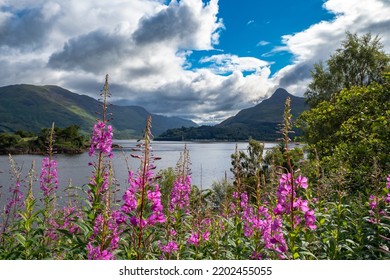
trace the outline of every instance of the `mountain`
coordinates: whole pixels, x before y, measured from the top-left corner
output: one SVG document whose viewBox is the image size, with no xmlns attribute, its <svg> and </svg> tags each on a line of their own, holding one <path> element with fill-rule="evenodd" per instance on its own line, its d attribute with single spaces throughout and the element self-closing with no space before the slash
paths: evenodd
<svg viewBox="0 0 390 280">
<path fill-rule="evenodd" d="M 278 88 L 270 98 L 265 100 L 253 107 L 242 110 L 235 115 L 214 126 L 205 126 L 190 128 L 171 129 L 160 135 L 159 140 L 169 140 L 182 139 L 186 140 L 203 139 L 226 140 L 246 140 L 250 138 L 266 141 L 274 141 L 281 136 L 277 133 L 279 124 L 282 123 L 286 100 L 289 96 L 291 100 L 291 112 L 294 120 L 306 109 L 305 99 L 301 97 L 297 97 L 289 93 L 284 89 Z M 294 135 L 299 136 L 301 131 L 294 129 L 297 133 Z"/>
<path fill-rule="evenodd" d="M 306 107 L 304 98 L 294 96 L 290 94 L 283 88 L 278 88 L 274 93 L 269 99 L 264 100 L 256 106 L 249 108 L 241 110 L 239 113 L 232 117 L 227 119 L 217 126 L 228 126 L 236 124 L 243 124 L 251 126 L 260 123 L 281 123 L 283 118 L 284 110 L 284 105 L 287 97 L 290 97 L 291 103 L 291 112 L 294 118 L 304 111 Z"/>
<path fill-rule="evenodd" d="M 101 112 L 102 103 L 85 95 L 80 95 L 60 87 L 51 85 L 41 86 L 23 84 L 0 87 L 0 132 L 13 132 L 19 130 L 38 132 L 43 128 L 52 126 L 53 121 L 57 127 L 66 127 L 73 124 L 79 125 L 82 132 L 89 134 L 92 130 L 93 125 L 98 117 L 97 112 Z M 150 113 L 142 107 L 138 106 L 125 106 L 109 105 L 108 110 L 112 118 L 111 123 L 114 129 L 114 138 L 122 138 L 137 137 L 141 136 L 148 116 L 152 115 L 152 131 L 155 136 L 168 129 L 179 127 L 197 126 L 194 122 L 179 118 L 171 117 L 167 117 Z"/>
</svg>

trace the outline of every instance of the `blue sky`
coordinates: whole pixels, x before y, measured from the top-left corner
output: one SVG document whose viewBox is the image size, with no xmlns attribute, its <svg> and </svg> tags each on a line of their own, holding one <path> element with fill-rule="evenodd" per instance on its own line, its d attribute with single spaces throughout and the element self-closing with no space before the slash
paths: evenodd
<svg viewBox="0 0 390 280">
<path fill-rule="evenodd" d="M 309 28 L 310 26 L 323 20 L 331 20 L 336 16 L 323 8 L 324 0 L 305 0 L 291 1 L 287 0 L 273 1 L 250 0 L 236 1 L 225 0 L 219 2 L 219 11 L 218 16 L 222 18 L 225 27 L 220 34 L 220 41 L 215 51 L 203 51 L 195 52 L 189 57 L 195 68 L 205 66 L 197 62 L 204 56 L 209 56 L 210 54 L 229 53 L 242 57 L 249 56 L 268 61 L 273 64 L 270 66 L 272 74 L 291 63 L 294 58 L 292 54 L 287 51 L 275 51 L 275 48 L 283 47 L 282 40 L 282 35 L 292 34 Z"/>
<path fill-rule="evenodd" d="M 279 86 L 295 95 L 302 96 L 310 80 L 310 72 L 314 63 L 326 60 L 340 45 L 347 31 L 361 35 L 370 32 L 381 37 L 386 52 L 390 53 L 390 0 L 283 0 L 275 1 L 253 0 L 133 0 L 129 1 L 115 0 L 34 0 L 0 0 L 0 86 L 24 83 L 40 85 L 51 84 L 61 86 L 75 92 L 97 98 L 104 82 L 105 75 L 109 74 L 113 102 L 144 106 L 149 112 L 192 119 L 200 124 L 216 124 L 242 109 L 253 106 L 271 95 Z"/>
</svg>

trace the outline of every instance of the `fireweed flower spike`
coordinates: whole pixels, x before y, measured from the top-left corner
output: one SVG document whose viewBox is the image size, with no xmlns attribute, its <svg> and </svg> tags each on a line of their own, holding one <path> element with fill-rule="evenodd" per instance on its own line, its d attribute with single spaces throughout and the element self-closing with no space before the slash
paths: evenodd
<svg viewBox="0 0 390 280">
<path fill-rule="evenodd" d="M 151 132 L 151 117 L 148 117 L 146 125 L 144 138 L 137 146 L 137 151 L 141 151 L 143 155 L 138 155 L 132 154 L 131 157 L 142 160 L 137 175 L 130 171 L 128 181 L 129 187 L 125 192 L 122 198 L 123 202 L 121 210 L 125 217 L 124 221 L 130 228 L 129 234 L 134 243 L 134 249 L 137 259 L 143 259 L 146 248 L 150 245 L 149 242 L 154 231 L 153 228 L 157 224 L 165 223 L 166 219 L 163 210 L 163 206 L 161 200 L 161 194 L 159 185 L 155 183 L 155 178 L 153 172 L 154 166 L 153 161 L 160 159 L 152 156 L 150 142 L 152 137 Z"/>
<path fill-rule="evenodd" d="M 54 191 L 58 189 L 58 181 L 57 164 L 56 160 L 45 157 L 42 161 L 42 165 L 40 179 L 40 187 L 43 192 L 45 197 L 49 197 Z"/>
<path fill-rule="evenodd" d="M 90 202 L 92 203 L 94 215 L 93 216 L 92 221 L 95 219 L 97 214 L 102 212 L 106 206 L 108 207 L 106 198 L 110 183 L 109 160 L 113 158 L 112 147 L 113 130 L 111 125 L 107 125 L 107 100 L 110 95 L 108 83 L 108 75 L 106 75 L 105 83 L 101 94 L 102 98 L 102 120 L 98 120 L 94 125 L 93 131 L 91 137 L 89 152 L 90 157 L 96 156 L 95 162 L 89 164 L 93 166 L 93 174 L 90 181 L 88 191 Z"/>
<path fill-rule="evenodd" d="M 241 211 L 240 216 L 242 216 L 244 235 L 249 238 L 253 238 L 256 234 L 260 239 L 260 247 L 264 247 L 266 249 L 276 253 L 279 259 L 285 259 L 284 254 L 287 250 L 287 245 L 283 233 L 283 229 L 282 220 L 279 216 L 273 217 L 270 210 L 266 207 L 262 206 L 258 208 L 249 203 L 247 194 L 243 192 L 240 196 L 240 205 Z M 254 251 L 252 255 L 253 260 L 267 257 L 267 254 L 259 251 Z M 235 199 L 239 199 L 236 193 L 235 195 L 234 194 Z"/>
<path fill-rule="evenodd" d="M 129 174 L 128 181 L 129 187 L 125 192 L 122 198 L 124 202 L 124 203 L 121 208 L 122 212 L 126 214 L 128 214 L 135 210 L 137 207 L 137 203 L 136 193 L 138 193 L 140 181 L 139 183 L 139 178 L 135 177 L 134 173 L 130 171 L 129 170 Z"/>
<path fill-rule="evenodd" d="M 88 193 L 90 202 L 90 209 L 86 209 L 86 213 L 90 224 L 93 228 L 93 232 L 89 238 L 89 242 L 86 247 L 89 259 L 115 259 L 114 252 L 118 248 L 119 238 L 119 232 L 118 225 L 123 222 L 123 218 L 116 212 L 112 212 L 110 198 L 110 182 L 112 174 L 110 170 L 110 161 L 113 157 L 112 148 L 113 129 L 111 125 L 108 125 L 107 114 L 107 100 L 110 95 L 108 83 L 108 75 L 106 75 L 105 82 L 101 95 L 102 99 L 102 109 L 101 120 L 98 120 L 94 125 L 91 137 L 89 152 L 89 157 L 95 157 L 95 162 L 88 164 L 93 166 L 93 172 L 88 187 Z"/>
<path fill-rule="evenodd" d="M 210 235 L 209 227 L 211 222 L 210 219 L 206 218 L 201 221 L 200 224 L 196 224 L 195 227 L 198 230 L 193 231 L 187 241 L 187 244 L 190 244 L 196 246 L 194 247 L 198 247 L 203 241 L 209 241 Z"/>
<path fill-rule="evenodd" d="M 45 198 L 48 200 L 55 195 L 55 192 L 58 188 L 58 181 L 57 162 L 52 157 L 53 153 L 54 137 L 54 124 L 53 122 L 48 138 L 48 145 L 47 150 L 48 156 L 42 159 L 42 164 L 40 178 L 40 187 L 43 192 Z"/>
<path fill-rule="evenodd" d="M 103 122 L 99 120 L 98 120 L 94 127 L 91 139 L 91 143 L 89 151 L 89 156 L 91 156 L 95 155 L 96 151 L 97 150 L 104 155 L 109 157 L 110 158 L 114 157 L 113 156 L 112 151 L 112 142 L 113 132 L 112 127 L 111 125 L 107 125 Z"/>
<path fill-rule="evenodd" d="M 187 214 L 189 213 L 190 199 L 189 200 L 191 189 L 191 176 L 188 175 L 186 178 L 178 178 L 174 183 L 171 193 L 171 198 L 170 205 L 169 207 L 170 211 L 174 211 L 176 209 L 181 210 L 185 210 Z"/>
<path fill-rule="evenodd" d="M 171 254 L 177 251 L 178 249 L 178 245 L 175 241 L 171 241 L 166 244 L 168 245 L 161 245 L 160 240 L 159 242 L 158 240 L 159 246 L 162 252 L 167 254 Z"/>
<path fill-rule="evenodd" d="M 368 203 L 369 209 L 368 211 L 370 216 L 369 221 L 370 222 L 374 224 L 379 224 L 381 221 L 381 217 L 386 214 L 385 209 L 387 204 L 390 204 L 390 175 L 388 175 L 386 179 L 386 188 L 384 191 L 384 193 L 375 195 L 371 195 L 370 194 Z"/>
<path fill-rule="evenodd" d="M 305 219 L 306 225 L 309 229 L 313 230 L 316 229 L 316 224 L 315 226 L 316 218 L 314 214 L 314 210 L 310 210 L 305 213 Z"/>
<path fill-rule="evenodd" d="M 278 203 L 274 209 L 274 213 L 281 216 L 289 214 L 293 211 L 295 212 L 294 221 L 294 227 L 299 225 L 302 220 L 301 217 L 295 215 L 304 215 L 307 228 L 312 229 L 312 230 L 316 228 L 315 223 L 316 219 L 314 213 L 314 211 L 310 209 L 308 201 L 297 195 L 295 191 L 294 191 L 292 196 L 291 194 L 293 187 L 290 186 L 291 182 L 291 174 L 290 173 L 286 174 L 283 174 L 279 181 L 279 186 L 277 192 Z M 306 177 L 299 175 L 295 182 L 297 185 L 305 190 L 308 188 L 308 182 Z M 295 199 L 291 202 L 292 197 Z M 292 205 L 293 209 L 290 209 Z"/>
<path fill-rule="evenodd" d="M 165 217 L 163 213 L 163 206 L 161 202 L 161 195 L 158 184 L 157 186 L 156 184 L 154 191 L 148 190 L 147 193 L 148 200 L 151 201 L 152 205 L 151 208 L 152 212 L 150 216 L 148 217 L 147 221 L 149 225 L 153 225 L 156 223 L 163 223 L 166 221 Z"/>
<path fill-rule="evenodd" d="M 5 210 L 6 218 L 4 223 L 2 232 L 4 232 L 5 231 L 7 227 L 9 222 L 10 222 L 16 217 L 18 209 L 24 205 L 23 199 L 24 195 L 22 191 L 21 190 L 21 178 L 20 180 L 21 172 L 20 170 L 17 166 L 14 160 L 11 155 L 9 155 L 9 159 L 11 167 L 11 170 L 13 174 L 13 178 L 15 179 L 15 184 L 13 185 L 9 188 L 9 192 L 11 195 L 11 197 L 7 198 L 7 203 L 5 207 Z"/>
<path fill-rule="evenodd" d="M 118 248 L 119 244 L 119 236 L 120 232 L 118 226 L 117 219 L 117 214 L 113 213 L 107 217 L 100 215 L 96 218 L 94 227 L 93 228 L 93 233 L 87 246 L 88 254 L 88 259 L 101 260 L 110 260 L 115 259 L 113 252 Z M 97 247 L 93 246 L 94 242 L 98 244 Z"/>
<path fill-rule="evenodd" d="M 24 196 L 24 194 L 20 191 L 21 185 L 21 183 L 17 181 L 14 187 L 10 187 L 9 191 L 12 195 L 12 198 L 8 198 L 7 200 L 7 204 L 5 208 L 5 213 L 7 214 L 11 213 L 11 209 L 15 207 L 20 207 L 23 205 L 23 201 L 22 200 Z"/>
</svg>

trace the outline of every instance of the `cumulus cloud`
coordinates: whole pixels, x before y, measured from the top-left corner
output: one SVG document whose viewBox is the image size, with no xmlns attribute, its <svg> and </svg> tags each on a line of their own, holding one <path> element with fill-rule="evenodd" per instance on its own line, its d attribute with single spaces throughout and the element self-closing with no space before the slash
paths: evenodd
<svg viewBox="0 0 390 280">
<path fill-rule="evenodd" d="M 51 67 L 64 70 L 76 70 L 80 69 L 91 73 L 102 74 L 103 67 L 112 67 L 121 63 L 123 56 L 127 54 L 127 49 L 128 41 L 126 37 L 115 34 L 107 33 L 101 30 L 96 30 L 84 35 L 71 39 L 67 42 L 65 44 L 62 50 L 51 55 L 47 64 Z"/>
<path fill-rule="evenodd" d="M 219 35 L 219 31 L 223 26 L 222 21 L 216 18 L 216 14 L 218 11 L 218 1 L 212 0 L 205 6 L 202 1 L 192 0 L 178 2 L 173 0 L 169 6 L 152 16 L 142 18 L 139 24 L 139 28 L 134 32 L 133 37 L 137 44 L 142 45 L 156 43 L 173 44 L 178 48 L 196 50 L 203 50 L 212 49 L 214 44 L 218 43 Z"/>
<path fill-rule="evenodd" d="M 23 50 L 24 48 L 29 50 L 42 46 L 46 38 L 48 37 L 52 23 L 53 15 L 57 11 L 53 10 L 49 11 L 45 5 L 46 9 L 47 10 L 35 8 L 25 8 L 17 11 L 5 9 L 0 14 L 0 46 L 6 46 Z"/>
<path fill-rule="evenodd" d="M 335 15 L 335 19 L 331 21 L 323 21 L 313 25 L 309 28 L 296 34 L 283 36 L 282 41 L 285 45 L 273 51 L 288 51 L 294 55 L 294 63 L 281 70 L 275 75 L 274 79 L 280 86 L 285 88 L 291 92 L 300 95 L 304 93 L 307 85 L 310 81 L 310 72 L 314 63 L 321 61 L 326 61 L 329 57 L 341 44 L 344 39 L 347 31 L 361 35 L 369 32 L 374 35 L 379 35 L 382 39 L 386 52 L 390 53 L 390 31 L 389 26 L 390 2 L 378 0 L 345 1 L 337 0 L 329 0 L 324 3 L 324 8 Z"/>
<path fill-rule="evenodd" d="M 374 0 L 347 1 L 343 0 L 327 0 L 323 7 L 335 15 L 333 20 L 318 23 L 301 32 L 286 35 L 281 38 L 281 45 L 263 56 L 270 60 L 280 52 L 290 52 L 293 56 L 293 62 L 272 76 L 271 69 L 272 62 L 248 56 L 243 57 L 221 50 L 216 53 L 224 29 L 223 20 L 219 14 L 219 0 L 174 0 L 170 1 L 158 0 L 108 1 L 78 0 L 57 1 L 52 0 L 2 0 L 0 6 L 0 85 L 21 83 L 56 84 L 76 92 L 97 97 L 104 82 L 104 74 L 109 73 L 113 102 L 118 99 L 123 103 L 145 106 L 151 112 L 190 118 L 201 123 L 219 122 L 244 108 L 252 106 L 271 94 L 279 85 L 296 94 L 302 94 L 309 80 L 312 64 L 320 60 L 326 60 L 343 39 L 346 31 L 362 33 L 369 32 L 381 35 L 388 49 L 390 45 L 389 23 L 390 5 L 388 1 Z M 191 54 L 197 51 L 212 51 L 207 53 L 193 66 L 190 59 Z M 258 46 L 269 45 L 259 34 Z"/>
<path fill-rule="evenodd" d="M 230 73 L 235 71 L 239 71 L 243 72 L 248 71 L 260 71 L 261 68 L 269 65 L 269 62 L 264 61 L 253 57 L 240 57 L 236 55 L 226 54 L 221 54 L 215 55 L 209 57 L 205 57 L 200 60 L 200 63 L 210 63 L 209 69 L 212 69 L 215 73 L 219 74 L 223 74 Z"/>
</svg>

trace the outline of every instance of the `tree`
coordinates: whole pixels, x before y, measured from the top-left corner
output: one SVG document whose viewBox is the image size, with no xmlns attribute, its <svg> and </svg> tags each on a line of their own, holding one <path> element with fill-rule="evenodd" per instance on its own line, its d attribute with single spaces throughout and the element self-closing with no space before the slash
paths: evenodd
<svg viewBox="0 0 390 280">
<path fill-rule="evenodd" d="M 25 131 L 21 130 L 19 130 L 15 132 L 15 135 L 18 135 L 23 138 L 31 138 L 37 136 L 32 132 Z"/>
<path fill-rule="evenodd" d="M 370 33 L 364 35 L 360 37 L 358 35 L 347 32 L 346 38 L 342 43 L 342 47 L 336 50 L 336 52 L 330 57 L 325 66 L 323 62 L 315 63 L 312 73 L 312 81 L 309 85 L 305 95 L 307 101 L 311 107 L 316 107 L 321 101 L 330 100 L 333 95 L 338 93 L 343 89 L 350 89 L 354 86 L 364 87 L 373 82 L 383 83 L 383 73 L 390 69 L 390 56 L 384 52 L 382 44 L 378 36 L 373 37 Z"/>
<path fill-rule="evenodd" d="M 22 140 L 23 139 L 19 136 L 21 135 L 6 133 L 1 133 L 0 136 L 0 151 L 7 148 L 12 148 L 18 145 Z"/>
<path fill-rule="evenodd" d="M 390 170 L 390 147 L 388 143 L 390 136 L 390 72 L 382 76 L 383 83 L 373 82 L 366 86 L 356 86 L 348 88 L 342 90 L 330 100 L 319 103 L 316 107 L 304 112 L 299 118 L 299 122 L 304 131 L 304 136 L 311 149 L 315 149 L 320 159 L 322 167 L 329 173 L 336 173 L 342 165 L 346 171 L 343 179 L 348 182 L 350 187 L 356 191 L 373 187 L 372 177 L 374 166 L 376 166 L 383 179 Z"/>
</svg>

